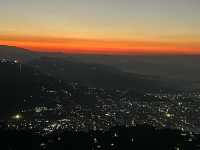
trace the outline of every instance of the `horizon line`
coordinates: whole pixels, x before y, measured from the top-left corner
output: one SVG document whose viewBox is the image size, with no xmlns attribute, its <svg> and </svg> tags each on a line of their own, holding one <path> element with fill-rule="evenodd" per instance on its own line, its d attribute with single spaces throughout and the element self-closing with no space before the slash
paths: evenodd
<svg viewBox="0 0 200 150">
<path fill-rule="evenodd" d="M 38 53 L 42 53 L 55 54 L 72 55 L 97 55 L 114 56 L 200 56 L 200 53 L 195 54 L 193 53 L 182 53 L 184 54 L 176 53 L 163 53 L 165 52 L 161 53 L 133 53 L 135 52 L 128 53 L 124 52 L 123 54 L 123 52 L 119 53 L 115 52 L 92 52 L 88 50 L 85 50 L 88 52 L 81 52 L 77 50 L 75 51 L 77 52 L 73 52 L 73 50 L 69 51 L 59 50 L 48 51 L 50 50 L 41 49 L 37 50 L 25 47 L 12 45 L 0 44 L 0 47 L 4 46 L 7 47 L 14 47 L 20 49 L 22 49 L 29 52 Z"/>
</svg>

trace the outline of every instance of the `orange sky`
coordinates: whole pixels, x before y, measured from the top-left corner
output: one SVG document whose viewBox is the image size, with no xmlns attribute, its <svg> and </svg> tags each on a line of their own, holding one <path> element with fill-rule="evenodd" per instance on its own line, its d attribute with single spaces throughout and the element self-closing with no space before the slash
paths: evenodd
<svg viewBox="0 0 200 150">
<path fill-rule="evenodd" d="M 200 54 L 200 45 L 197 43 L 188 42 L 188 43 L 171 42 L 149 41 L 139 41 L 109 40 L 105 40 L 83 39 L 57 39 L 31 38 L 23 39 L 25 38 L 20 38 L 18 39 L 9 40 L 3 39 L 5 40 L 0 40 L 0 45 L 8 45 L 20 47 L 29 49 L 35 51 L 61 52 L 68 53 L 81 53 L 104 54 Z"/>
<path fill-rule="evenodd" d="M 38 51 L 60 52 L 71 53 L 90 53 L 113 54 L 200 54 L 200 16 L 199 18 L 200 10 L 200 0 L 128 0 L 53 0 L 44 0 L 40 1 L 34 0 L 22 0 L 18 1 L 14 0 L 6 0 L 1 2 L 0 9 L 0 16 L 1 20 L 0 29 L 0 45 L 11 45 Z"/>
</svg>

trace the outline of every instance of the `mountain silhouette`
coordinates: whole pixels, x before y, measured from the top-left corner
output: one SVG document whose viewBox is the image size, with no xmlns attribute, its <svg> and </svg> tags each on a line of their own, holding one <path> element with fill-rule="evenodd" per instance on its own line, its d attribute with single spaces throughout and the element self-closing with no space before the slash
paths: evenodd
<svg viewBox="0 0 200 150">
<path fill-rule="evenodd" d="M 20 61 L 27 61 L 33 59 L 37 57 L 36 54 L 36 53 L 30 51 L 22 48 L 20 48 L 13 46 L 0 45 L 0 59 L 7 59 L 14 60 L 16 59 Z"/>
<path fill-rule="evenodd" d="M 73 57 L 58 53 L 43 53 L 33 52 L 23 49 L 15 47 L 7 46 L 0 46 L 0 58 L 4 58 L 12 60 L 16 59 L 35 68 L 41 72 L 45 74 L 50 75 L 55 78 L 64 80 L 68 82 L 78 81 L 83 85 L 90 87 L 102 88 L 111 89 L 128 89 L 132 88 L 141 90 L 142 89 L 158 89 L 166 86 L 159 83 L 159 79 L 154 78 L 151 76 L 147 76 L 143 75 L 124 72 L 119 69 L 117 69 L 108 65 L 104 65 L 96 63 L 86 63 L 79 61 L 75 59 L 70 59 Z"/>
<path fill-rule="evenodd" d="M 61 89 L 69 89 L 69 86 L 67 84 L 53 78 L 45 75 L 36 70 L 35 69 L 23 64 L 12 62 L 14 61 L 9 61 L 5 62 L 0 62 L 0 68 L 1 72 L 0 77 L 0 100 L 1 98 L 0 105 L 0 116 L 2 120 L 4 117 L 8 117 L 13 114 L 17 112 L 21 111 L 25 109 L 31 109 L 37 106 L 44 106 L 42 105 L 49 106 L 56 105 L 56 102 L 54 100 L 57 95 L 49 94 L 45 92 L 48 91 L 53 90 L 57 91 L 61 91 Z M 58 93 L 58 95 L 63 95 L 59 93 Z"/>
<path fill-rule="evenodd" d="M 191 89 L 196 88 L 197 90 L 200 86 L 199 77 L 199 56 L 121 56 L 99 55 L 73 55 L 61 53 L 54 53 L 36 52 L 30 51 L 25 49 L 12 46 L 0 46 L 0 58 L 4 59 L 5 58 L 12 60 L 16 59 L 25 64 L 32 65 L 30 66 L 35 67 L 45 74 L 50 74 L 54 77 L 58 79 L 62 79 L 68 81 L 77 81 L 84 85 L 90 87 L 113 88 L 118 89 L 122 88 L 157 89 L 163 88 L 176 89 Z"/>
<path fill-rule="evenodd" d="M 52 76 L 69 82 L 72 81 L 77 81 L 83 85 L 90 87 L 96 88 L 115 89 L 136 89 L 140 90 L 145 89 L 158 89 L 162 87 L 162 86 L 159 80 L 154 78 L 150 76 L 146 76 L 135 74 L 127 73 L 113 67 L 108 66 L 106 65 L 96 64 L 92 64 L 79 62 L 75 62 L 64 59 L 52 57 L 42 57 L 29 62 L 28 64 L 34 67 L 35 67 L 42 72 L 47 73 Z"/>
</svg>

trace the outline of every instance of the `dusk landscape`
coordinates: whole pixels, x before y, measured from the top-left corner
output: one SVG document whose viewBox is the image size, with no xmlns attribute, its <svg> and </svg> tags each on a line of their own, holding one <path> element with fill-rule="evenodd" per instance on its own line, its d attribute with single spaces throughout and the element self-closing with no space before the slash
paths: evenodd
<svg viewBox="0 0 200 150">
<path fill-rule="evenodd" d="M 151 149 L 158 150 L 200 150 L 200 41 L 200 0 L 175 0 L 171 1 L 163 0 L 60 0 L 44 0 L 40 1 L 34 0 L 0 0 L 0 114 L 0 150 L 59 150 L 74 149 L 101 150 L 123 150 L 130 149 L 147 150 Z"/>
</svg>

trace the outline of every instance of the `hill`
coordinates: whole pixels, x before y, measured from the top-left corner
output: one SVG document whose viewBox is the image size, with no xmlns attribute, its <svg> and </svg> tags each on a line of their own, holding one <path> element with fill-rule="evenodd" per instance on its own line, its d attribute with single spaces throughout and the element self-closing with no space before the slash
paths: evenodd
<svg viewBox="0 0 200 150">
<path fill-rule="evenodd" d="M 20 48 L 13 46 L 0 45 L 0 59 L 5 59 L 14 60 L 16 59 L 20 61 L 28 61 L 37 57 L 37 54 L 28 50 L 21 48 Z"/>
<path fill-rule="evenodd" d="M 199 65 L 200 61 L 200 56 L 126 56 L 104 55 L 72 55 L 60 53 L 45 53 L 33 52 L 25 49 L 9 46 L 0 46 L 0 58 L 17 59 L 24 63 L 32 64 L 34 67 L 38 65 L 40 70 L 46 74 L 51 74 L 57 78 L 66 79 L 74 81 L 79 81 L 85 85 L 90 87 L 115 88 L 131 88 L 135 87 L 148 88 L 157 87 L 155 88 L 169 87 L 173 89 L 196 89 L 200 88 L 200 83 L 199 79 L 200 73 L 200 69 Z M 41 61 L 41 57 L 46 59 Z M 52 70 L 53 67 L 56 70 Z M 56 62 L 56 64 L 52 63 Z"/>
<path fill-rule="evenodd" d="M 0 64 L 0 72 L 1 70 L 0 79 L 0 114 L 1 119 L 3 119 L 3 117 L 7 117 L 17 112 L 20 112 L 21 110 L 33 108 L 37 106 L 52 106 L 52 105 L 56 106 L 56 102 L 54 100 L 57 95 L 55 94 L 49 94 L 46 92 L 53 90 L 57 91 L 56 90 L 60 91 L 65 88 L 69 89 L 68 85 L 62 82 L 51 77 L 47 76 L 32 68 L 26 65 L 25 65 L 11 61 L 1 61 Z M 63 95 L 61 94 L 57 94 L 61 96 Z"/>
<path fill-rule="evenodd" d="M 91 108 L 96 103 L 96 99 L 94 95 L 88 94 L 89 90 L 88 88 L 77 83 L 68 83 L 66 82 L 43 73 L 34 68 L 24 64 L 14 61 L 4 60 L 0 60 L 0 72 L 1 70 L 0 79 L 0 120 L 6 120 L 14 114 L 19 112 L 23 112 L 28 110 L 30 113 L 27 119 L 31 119 L 35 114 L 35 107 L 44 107 L 53 109 L 57 109 L 58 106 L 63 106 L 62 110 L 66 112 L 70 112 L 75 106 L 80 105 Z M 58 109 L 54 111 L 50 111 L 53 112 L 48 114 L 43 115 L 49 119 L 56 119 L 56 117 L 63 117 L 54 112 L 57 111 L 58 113 Z M 67 115 L 64 112 L 63 115 Z"/>
<path fill-rule="evenodd" d="M 164 86 L 164 85 L 160 83 L 159 79 L 156 79 L 151 76 L 147 76 L 136 74 L 127 73 L 115 68 L 116 67 L 111 67 L 106 65 L 98 64 L 92 64 L 80 62 L 70 61 L 66 59 L 51 57 L 42 57 L 29 62 L 28 64 L 34 67 L 35 67 L 42 72 L 46 73 L 55 77 L 69 82 L 73 81 L 77 81 L 83 85 L 90 87 L 100 88 L 111 89 L 136 89 L 140 90 L 149 89 L 159 89 Z"/>
</svg>

